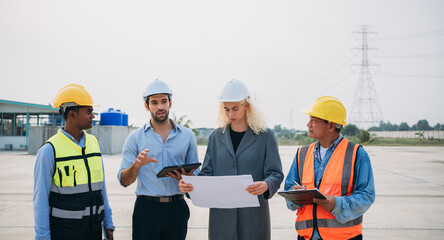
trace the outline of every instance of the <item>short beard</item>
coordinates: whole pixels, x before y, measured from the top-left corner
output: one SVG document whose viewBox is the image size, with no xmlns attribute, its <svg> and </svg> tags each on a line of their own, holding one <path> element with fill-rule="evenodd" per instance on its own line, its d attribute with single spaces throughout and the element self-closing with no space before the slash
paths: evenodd
<svg viewBox="0 0 444 240">
<path fill-rule="evenodd" d="M 165 110 L 165 116 L 163 117 L 159 117 L 155 116 L 158 114 L 156 113 L 151 113 L 152 118 L 155 122 L 162 123 L 163 123 L 169 119 L 169 111 Z"/>
</svg>

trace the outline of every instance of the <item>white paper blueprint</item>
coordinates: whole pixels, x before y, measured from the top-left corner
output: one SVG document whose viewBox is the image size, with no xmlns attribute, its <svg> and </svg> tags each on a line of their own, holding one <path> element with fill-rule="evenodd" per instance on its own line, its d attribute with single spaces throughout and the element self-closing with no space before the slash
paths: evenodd
<svg viewBox="0 0 444 240">
<path fill-rule="evenodd" d="M 245 190 L 249 185 L 253 184 L 253 180 L 251 175 L 225 176 L 182 176 L 185 183 L 189 183 L 193 185 L 193 191 L 189 193 L 191 199 L 194 205 L 201 207 L 216 208 L 234 208 L 255 207 L 259 207 L 258 197 L 250 194 Z"/>
</svg>

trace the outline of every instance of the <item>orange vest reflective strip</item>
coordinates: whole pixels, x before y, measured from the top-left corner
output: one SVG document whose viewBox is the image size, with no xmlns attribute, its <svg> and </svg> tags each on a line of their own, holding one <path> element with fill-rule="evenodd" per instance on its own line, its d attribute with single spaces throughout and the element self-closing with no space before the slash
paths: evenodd
<svg viewBox="0 0 444 240">
<path fill-rule="evenodd" d="M 297 216 L 296 229 L 299 235 L 307 239 L 311 238 L 315 224 L 322 239 L 349 239 L 362 233 L 362 216 L 345 224 L 339 223 L 333 215 L 325 210 L 321 207 L 312 205 L 305 205 L 297 210 Z M 355 144 L 344 138 L 337 146 L 330 159 L 325 170 L 320 184 L 319 189 L 324 195 L 342 196 L 346 196 L 351 194 L 353 190 L 353 184 L 354 166 L 356 157 L 356 153 L 359 145 Z M 309 189 L 315 188 L 314 171 L 314 150 L 316 143 L 302 147 L 298 152 L 298 170 L 301 183 Z"/>
</svg>

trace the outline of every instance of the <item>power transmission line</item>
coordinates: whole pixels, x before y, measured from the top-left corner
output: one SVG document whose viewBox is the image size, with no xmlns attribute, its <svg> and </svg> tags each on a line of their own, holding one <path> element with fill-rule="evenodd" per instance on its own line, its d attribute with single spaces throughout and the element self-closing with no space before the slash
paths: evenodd
<svg viewBox="0 0 444 240">
<path fill-rule="evenodd" d="M 383 38 L 378 39 L 378 41 L 395 40 L 408 40 L 421 38 L 438 37 L 444 36 L 444 30 L 438 30 L 436 31 L 426 32 L 413 34 L 396 36 Z"/>
<path fill-rule="evenodd" d="M 286 89 L 283 89 L 282 95 L 286 96 L 289 101 L 286 101 L 286 104 L 290 105 L 294 105 L 294 102 L 300 102 L 298 101 L 291 101 L 296 98 L 301 99 L 305 98 L 305 96 L 301 96 L 301 94 L 306 94 L 310 91 L 299 91 L 302 89 L 308 89 L 313 88 L 310 86 L 315 86 L 320 87 L 326 80 L 330 78 L 350 63 L 357 54 L 355 54 L 350 58 L 343 62 L 340 67 L 336 68 L 332 73 L 327 74 L 327 77 L 320 78 L 321 73 L 325 72 L 329 67 L 333 65 L 333 63 L 337 63 L 340 58 L 354 45 L 357 43 L 354 41 L 350 44 L 344 49 L 326 65 L 318 70 L 315 74 L 307 79 L 307 80 L 296 86 L 287 86 Z M 310 99 L 309 103 L 314 100 Z M 297 92 L 299 94 L 294 94 Z"/>
<path fill-rule="evenodd" d="M 444 52 L 436 52 L 434 53 L 426 53 L 422 54 L 408 55 L 401 55 L 383 56 L 376 56 L 374 57 L 381 58 L 421 58 L 438 57 L 444 57 Z"/>
<path fill-rule="evenodd" d="M 413 78 L 440 78 L 444 79 L 444 75 L 417 75 L 401 74 L 397 74 L 383 73 L 379 73 L 379 75 L 390 76 L 400 77 Z"/>
<path fill-rule="evenodd" d="M 346 67 L 351 62 L 355 59 L 358 53 L 355 53 L 354 55 L 346 60 L 338 67 L 324 77 L 322 78 L 315 78 L 316 75 L 319 75 L 319 73 L 312 77 L 308 81 L 304 81 L 303 83 L 299 85 L 297 89 L 293 89 L 291 88 L 287 90 L 287 94 L 283 94 L 286 96 L 286 102 L 283 104 L 295 106 L 295 104 L 300 106 L 301 109 L 312 103 L 315 99 L 307 98 L 311 91 L 302 91 L 299 89 L 317 89 L 321 90 L 323 89 L 329 90 L 331 89 L 324 87 L 328 84 L 327 80 L 335 76 L 338 72 Z M 344 78 L 334 78 L 337 80 L 334 82 L 339 82 L 348 79 L 350 75 Z M 330 65 L 335 61 L 331 61 L 328 65 Z M 334 84 L 335 87 L 338 84 Z M 327 68 L 323 68 L 323 70 Z"/>
<path fill-rule="evenodd" d="M 368 60 L 368 50 L 376 50 L 378 49 L 368 47 L 367 39 L 369 34 L 376 34 L 376 32 L 369 31 L 369 26 L 365 25 L 360 26 L 360 31 L 356 31 L 352 33 L 361 34 L 362 40 L 361 48 L 354 48 L 360 50 L 362 58 L 360 64 L 353 64 L 361 67 L 358 83 L 356 89 L 352 106 L 352 110 L 350 115 L 349 122 L 355 124 L 360 128 L 367 129 L 373 126 L 376 126 L 383 121 L 383 117 L 374 85 L 370 68 L 370 66 L 378 66 L 375 64 L 370 64 Z"/>
</svg>

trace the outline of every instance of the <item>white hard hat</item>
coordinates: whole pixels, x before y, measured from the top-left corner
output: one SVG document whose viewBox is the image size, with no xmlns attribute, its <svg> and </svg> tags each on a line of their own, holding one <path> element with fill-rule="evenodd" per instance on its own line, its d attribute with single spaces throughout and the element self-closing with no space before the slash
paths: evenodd
<svg viewBox="0 0 444 240">
<path fill-rule="evenodd" d="M 145 101 L 149 96 L 157 94 L 167 94 L 171 97 L 172 96 L 172 92 L 171 90 L 166 83 L 158 79 L 156 79 L 150 83 L 146 88 L 146 89 L 143 94 L 143 97 Z"/>
<path fill-rule="evenodd" d="M 218 101 L 223 102 L 238 102 L 243 100 L 250 96 L 250 95 L 246 86 L 242 81 L 234 79 L 232 79 L 225 84 L 221 92 L 221 94 L 218 98 Z"/>
</svg>

